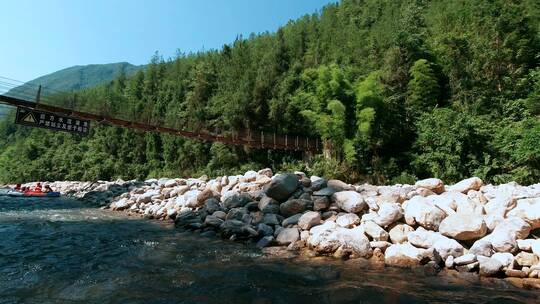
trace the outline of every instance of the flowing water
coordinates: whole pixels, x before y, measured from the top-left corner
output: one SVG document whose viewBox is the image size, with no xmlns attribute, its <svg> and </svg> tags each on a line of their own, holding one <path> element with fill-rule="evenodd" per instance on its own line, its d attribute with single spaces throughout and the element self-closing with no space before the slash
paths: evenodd
<svg viewBox="0 0 540 304">
<path fill-rule="evenodd" d="M 436 276 L 416 270 L 404 270 L 392 268 L 373 268 L 357 261 L 339 261 L 328 259 L 268 258 L 253 246 L 215 239 L 203 238 L 194 234 L 177 230 L 169 223 L 146 220 L 87 206 L 80 202 L 68 199 L 19 199 L 0 197 L 0 303 L 406 303 L 444 303 L 448 302 L 471 303 L 540 303 L 540 292 L 515 288 L 501 279 L 490 283 L 480 282 L 476 276 L 456 277 L 440 274 Z"/>
</svg>

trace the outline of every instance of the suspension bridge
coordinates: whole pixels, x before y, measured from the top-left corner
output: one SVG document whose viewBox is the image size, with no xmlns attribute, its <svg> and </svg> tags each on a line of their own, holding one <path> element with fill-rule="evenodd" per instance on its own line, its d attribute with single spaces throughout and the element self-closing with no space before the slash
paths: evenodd
<svg viewBox="0 0 540 304">
<path fill-rule="evenodd" d="M 0 120 L 7 116 L 7 112 L 2 110 L 1 105 L 41 111 L 56 115 L 62 115 L 96 122 L 100 124 L 125 128 L 146 132 L 153 132 L 173 135 L 205 142 L 218 142 L 230 145 L 246 146 L 252 148 L 282 150 L 317 152 L 322 151 L 322 145 L 318 139 L 288 134 L 276 134 L 275 132 L 255 131 L 249 129 L 220 131 L 216 129 L 212 131 L 204 128 L 191 129 L 187 127 L 175 127 L 164 124 L 159 124 L 122 119 L 118 117 L 113 117 L 100 113 L 80 111 L 73 101 L 67 106 L 61 106 L 55 103 L 51 96 L 69 93 L 53 90 L 37 85 L 25 83 L 0 76 Z"/>
</svg>

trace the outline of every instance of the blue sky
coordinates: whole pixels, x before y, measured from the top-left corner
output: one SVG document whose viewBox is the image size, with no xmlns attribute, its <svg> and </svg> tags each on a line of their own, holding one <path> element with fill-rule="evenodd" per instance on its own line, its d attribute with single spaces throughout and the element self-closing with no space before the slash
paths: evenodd
<svg viewBox="0 0 540 304">
<path fill-rule="evenodd" d="M 312 13 L 322 8 L 325 4 L 338 1 L 322 0 L 46 0 L 3 0 L 0 6 L 0 25 L 4 30 L 0 51 L 0 76 L 26 81 L 74 65 L 117 62 L 126 61 L 136 65 L 147 63 L 156 50 L 166 58 L 173 57 L 177 49 L 186 52 L 217 48 L 232 41 L 240 34 L 246 36 L 253 32 L 275 31 L 280 26 L 307 13 Z"/>
</svg>

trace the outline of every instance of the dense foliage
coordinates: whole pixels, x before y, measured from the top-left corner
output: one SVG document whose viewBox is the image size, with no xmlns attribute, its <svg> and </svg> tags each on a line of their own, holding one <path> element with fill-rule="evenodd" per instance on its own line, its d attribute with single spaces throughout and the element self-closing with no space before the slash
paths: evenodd
<svg viewBox="0 0 540 304">
<path fill-rule="evenodd" d="M 201 174 L 215 175 L 264 166 L 285 170 L 302 169 L 310 173 L 343 178 L 353 181 L 388 182 L 410 182 L 416 178 L 435 176 L 450 182 L 473 175 L 495 182 L 515 180 L 521 183 L 531 183 L 540 181 L 540 4 L 533 0 L 423 1 L 344 0 L 339 3 L 326 6 L 321 12 L 292 21 L 274 33 L 266 33 L 238 39 L 220 50 L 184 55 L 165 61 L 156 54 L 145 70 L 128 77 L 122 75 L 107 85 L 81 91 L 76 98 L 76 105 L 83 109 L 178 127 L 227 130 L 242 129 L 314 136 L 324 140 L 327 156 L 312 156 L 310 162 L 303 161 L 301 154 L 257 150 L 193 141 L 167 135 L 145 134 L 112 127 L 95 127 L 88 138 L 16 127 L 9 122 L 0 123 L 0 180 L 6 182 L 41 179 L 80 179 L 84 180 Z"/>
</svg>

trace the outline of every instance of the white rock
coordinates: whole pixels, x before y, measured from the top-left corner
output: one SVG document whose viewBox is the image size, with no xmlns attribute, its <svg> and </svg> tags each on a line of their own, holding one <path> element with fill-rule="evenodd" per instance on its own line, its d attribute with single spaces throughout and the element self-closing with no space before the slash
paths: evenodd
<svg viewBox="0 0 540 304">
<path fill-rule="evenodd" d="M 342 191 L 332 194 L 332 201 L 336 203 L 343 210 L 347 212 L 354 213 L 358 213 L 365 209 L 367 205 L 361 195 L 355 191 Z"/>
<path fill-rule="evenodd" d="M 266 169 L 262 169 L 257 172 L 257 175 L 262 176 L 266 176 L 270 178 L 272 178 L 273 174 L 272 170 L 269 168 L 264 168 Z"/>
<path fill-rule="evenodd" d="M 499 252 L 494 254 L 490 257 L 492 258 L 499 261 L 503 266 L 503 267 L 507 267 L 512 268 L 514 263 L 514 256 L 510 253 L 501 253 Z"/>
<path fill-rule="evenodd" d="M 524 251 L 531 251 L 532 249 L 532 244 L 537 240 L 533 239 L 525 239 L 521 240 L 517 240 L 517 243 L 519 250 Z"/>
<path fill-rule="evenodd" d="M 499 260 L 488 257 L 480 256 L 478 256 L 479 268 L 479 274 L 482 276 L 492 276 L 496 274 L 502 270 L 503 266 L 503 265 Z"/>
<path fill-rule="evenodd" d="M 484 236 L 487 232 L 487 227 L 482 217 L 475 215 L 459 214 L 455 214 L 447 217 L 442 221 L 439 227 L 439 232 L 444 235 L 453 238 L 457 240 L 471 240 L 478 239 Z"/>
<path fill-rule="evenodd" d="M 456 241 L 452 239 L 446 237 L 437 232 L 429 231 L 419 227 L 417 230 L 408 234 L 408 239 L 410 243 L 418 247 L 427 248 L 434 248 L 439 253 L 440 257 L 444 260 L 450 255 L 457 257 L 463 255 L 464 251 L 464 247 Z"/>
<path fill-rule="evenodd" d="M 336 222 L 339 226 L 347 228 L 351 228 L 356 225 L 360 224 L 360 219 L 357 214 L 351 213 L 345 213 L 347 214 L 342 214 L 337 216 Z"/>
<path fill-rule="evenodd" d="M 394 244 L 387 248 L 385 252 L 385 264 L 392 266 L 405 267 L 409 267 L 419 265 L 421 261 L 424 256 L 424 250 L 415 247 L 409 243 L 405 243 L 401 244 Z"/>
<path fill-rule="evenodd" d="M 393 245 L 391 243 L 384 241 L 371 241 L 370 244 L 371 248 L 376 249 L 374 248 L 379 248 L 383 253 L 389 246 Z"/>
<path fill-rule="evenodd" d="M 184 194 L 185 206 L 189 207 L 194 208 L 202 206 L 203 202 L 199 202 L 197 198 L 200 192 L 202 191 L 196 190 L 191 190 L 189 191 L 188 191 Z"/>
<path fill-rule="evenodd" d="M 252 182 L 256 180 L 257 178 L 257 172 L 256 172 L 252 170 L 245 172 L 244 176 L 243 176 L 245 181 L 248 182 Z"/>
<path fill-rule="evenodd" d="M 515 256 L 515 260 L 519 266 L 531 266 L 537 264 L 539 260 L 539 257 L 532 253 L 523 252 L 520 252 Z"/>
<path fill-rule="evenodd" d="M 362 226 L 364 230 L 365 234 L 366 234 L 376 241 L 387 241 L 389 237 L 388 233 L 382 228 L 372 221 L 367 221 L 362 223 Z"/>
<path fill-rule="evenodd" d="M 434 205 L 429 199 L 420 196 L 416 196 L 411 199 L 403 204 L 404 213 L 407 224 L 412 225 L 417 223 L 427 229 L 434 230 L 438 230 L 439 225 L 442 220 L 446 217 L 446 213 L 441 209 Z"/>
<path fill-rule="evenodd" d="M 449 255 L 445 261 L 445 267 L 448 268 L 452 268 L 454 265 L 454 257 L 450 255 L 450 257 Z"/>
<path fill-rule="evenodd" d="M 540 228 L 540 197 L 535 197 L 537 198 L 519 199 L 517 202 L 516 207 L 508 212 L 508 217 L 514 216 L 519 217 L 523 219 L 529 223 L 533 229 Z"/>
<path fill-rule="evenodd" d="M 459 182 L 451 186 L 447 187 L 447 191 L 454 191 L 464 193 L 466 194 L 469 190 L 479 190 L 481 186 L 482 188 L 483 182 L 480 178 L 476 177 L 473 177 L 466 179 Z"/>
<path fill-rule="evenodd" d="M 477 261 L 476 255 L 471 253 L 468 253 L 456 258 L 454 258 L 454 264 L 459 266 L 473 263 Z"/>
<path fill-rule="evenodd" d="M 414 231 L 414 228 L 406 224 L 397 224 L 389 231 L 389 235 L 391 242 L 395 244 L 407 242 L 408 240 L 407 236 L 410 232 Z"/>
<path fill-rule="evenodd" d="M 427 178 L 429 179 L 420 180 L 415 183 L 415 186 L 423 188 L 425 188 L 434 192 L 435 193 L 439 194 L 443 192 L 444 192 L 444 184 L 442 180 L 435 178 Z"/>
<path fill-rule="evenodd" d="M 382 227 L 386 227 L 394 223 L 403 217 L 403 210 L 399 204 L 395 203 L 382 203 L 379 208 L 377 212 L 378 216 L 374 220 L 376 224 Z"/>
<path fill-rule="evenodd" d="M 157 190 L 152 190 L 154 191 L 149 191 L 142 194 L 137 198 L 137 203 L 146 203 L 150 202 L 153 196 L 158 195 L 161 193 Z"/>
<path fill-rule="evenodd" d="M 361 257 L 370 257 L 372 253 L 369 241 L 363 232 L 362 228 L 358 227 L 350 229 L 339 227 L 334 222 L 328 221 L 321 225 L 313 227 L 310 231 L 310 236 L 307 242 L 310 248 L 314 249 L 320 253 L 331 253 L 341 247 L 342 247 L 354 254 Z"/>
<path fill-rule="evenodd" d="M 178 182 L 174 179 L 169 179 L 171 180 L 167 180 L 164 184 L 165 189 L 166 188 L 170 188 L 174 187 L 178 185 Z"/>
<path fill-rule="evenodd" d="M 487 215 L 491 215 L 505 218 L 507 212 L 514 208 L 516 204 L 516 200 L 512 198 L 513 197 L 509 196 L 499 196 L 494 198 L 490 200 L 484 205 L 484 209 Z"/>
</svg>

